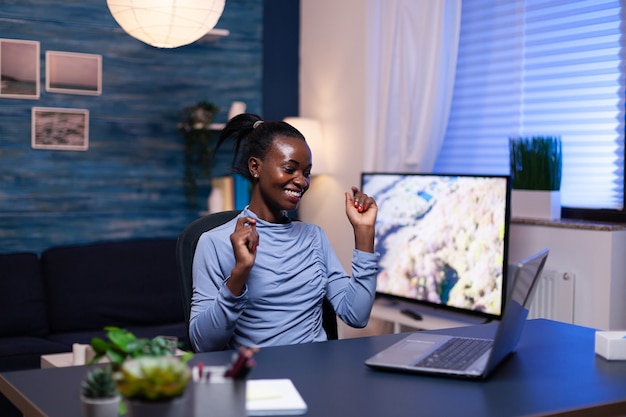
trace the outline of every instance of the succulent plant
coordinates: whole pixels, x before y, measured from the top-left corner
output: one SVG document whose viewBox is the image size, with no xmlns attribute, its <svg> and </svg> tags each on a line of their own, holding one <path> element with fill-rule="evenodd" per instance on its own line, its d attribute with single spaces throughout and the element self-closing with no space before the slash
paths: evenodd
<svg viewBox="0 0 626 417">
<path fill-rule="evenodd" d="M 144 356 L 136 359 L 132 359 L 123 363 L 114 376 L 117 387 L 122 396 L 126 398 L 147 401 L 162 401 L 171 399 L 182 395 L 191 378 L 191 371 L 184 361 L 176 357 L 156 357 Z"/>
<path fill-rule="evenodd" d="M 111 398 L 117 396 L 118 394 L 111 367 L 107 366 L 97 367 L 90 370 L 87 374 L 81 385 L 82 395 L 87 398 Z"/>
<path fill-rule="evenodd" d="M 191 372 L 186 363 L 194 354 L 190 352 L 186 352 L 180 357 L 172 355 L 172 342 L 163 337 L 147 338 L 138 338 L 132 333 L 124 329 L 116 327 L 106 327 L 107 335 L 106 340 L 101 338 L 92 338 L 91 345 L 97 355 L 89 363 L 94 363 L 105 357 L 111 361 L 110 369 L 113 373 L 112 380 L 119 393 L 126 398 L 147 401 L 166 401 L 182 395 L 191 378 Z"/>
</svg>

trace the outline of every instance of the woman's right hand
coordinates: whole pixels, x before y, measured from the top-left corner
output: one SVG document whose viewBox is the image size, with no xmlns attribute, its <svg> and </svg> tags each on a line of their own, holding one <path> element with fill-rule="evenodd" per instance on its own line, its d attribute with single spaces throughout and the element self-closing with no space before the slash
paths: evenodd
<svg viewBox="0 0 626 417">
<path fill-rule="evenodd" d="M 259 236 L 256 229 L 256 219 L 252 217 L 242 217 L 237 220 L 234 232 L 231 234 L 230 238 L 234 253 L 236 264 L 227 283 L 228 287 L 234 295 L 240 295 L 243 291 L 247 277 L 254 264 L 256 257 L 256 251 L 259 244 Z"/>
</svg>

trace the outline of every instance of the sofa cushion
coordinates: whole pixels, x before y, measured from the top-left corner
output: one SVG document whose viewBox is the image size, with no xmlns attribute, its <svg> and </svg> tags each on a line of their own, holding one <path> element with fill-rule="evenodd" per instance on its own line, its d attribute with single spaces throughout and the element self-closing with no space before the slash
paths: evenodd
<svg viewBox="0 0 626 417">
<path fill-rule="evenodd" d="M 40 355 L 67 352 L 73 350 L 63 344 L 37 337 L 4 337 L 0 339 L 0 372 L 25 369 L 36 369 L 40 367 Z"/>
<path fill-rule="evenodd" d="M 48 332 L 48 324 L 46 318 L 46 305 L 44 297 L 44 289 L 38 256 L 33 253 L 0 254 L 0 318 L 0 333 L 0 337 L 19 336 L 45 336 Z"/>
<path fill-rule="evenodd" d="M 72 332 L 99 330 L 110 325 L 128 328 L 135 326 L 154 325 L 184 322 L 181 291 L 179 286 L 175 256 L 176 239 L 136 239 L 117 242 L 103 242 L 84 245 L 67 246 L 50 248 L 42 253 L 41 260 L 48 305 L 48 319 L 51 333 Z"/>
</svg>

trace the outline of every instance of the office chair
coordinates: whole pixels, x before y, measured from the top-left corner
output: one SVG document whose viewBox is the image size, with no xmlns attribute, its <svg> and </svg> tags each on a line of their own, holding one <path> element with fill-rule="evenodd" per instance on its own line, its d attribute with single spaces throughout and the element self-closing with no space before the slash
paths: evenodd
<svg viewBox="0 0 626 417">
<path fill-rule="evenodd" d="M 193 288 L 192 269 L 193 258 L 199 238 L 205 232 L 226 223 L 236 217 L 240 213 L 240 209 L 209 214 L 193 221 L 182 231 L 177 240 L 176 249 L 176 257 L 184 311 L 184 315 L 187 326 L 188 331 L 191 307 L 191 301 Z M 330 302 L 324 297 L 323 304 L 323 326 L 329 340 L 338 339 L 338 330 L 335 312 Z"/>
</svg>

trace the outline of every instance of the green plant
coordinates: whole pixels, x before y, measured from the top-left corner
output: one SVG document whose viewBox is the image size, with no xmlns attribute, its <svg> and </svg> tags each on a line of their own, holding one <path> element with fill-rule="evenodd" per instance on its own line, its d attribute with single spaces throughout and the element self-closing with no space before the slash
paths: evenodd
<svg viewBox="0 0 626 417">
<path fill-rule="evenodd" d="M 101 367 L 97 367 L 90 370 L 81 384 L 81 389 L 82 395 L 86 398 L 111 398 L 116 397 L 118 393 L 114 379 L 112 370 L 110 366 L 103 366 Z"/>
<path fill-rule="evenodd" d="M 184 360 L 174 357 L 156 357 L 144 356 L 124 362 L 114 376 L 117 387 L 122 396 L 126 398 L 147 401 L 159 401 L 168 400 L 182 395 L 191 378 L 191 372 Z"/>
<path fill-rule="evenodd" d="M 551 137 L 535 137 L 529 138 L 525 137 L 513 138 L 509 138 L 510 162 L 510 171 L 512 179 L 512 189 L 538 190 L 544 190 L 555 191 L 560 190 L 562 165 L 562 146 L 560 137 Z"/>
<path fill-rule="evenodd" d="M 91 346 L 95 353 L 95 357 L 88 363 L 92 364 L 97 362 L 104 357 L 108 357 L 112 364 L 115 371 L 128 359 L 136 358 L 144 356 L 171 356 L 171 342 L 163 337 L 156 337 L 151 339 L 145 338 L 138 338 L 132 333 L 125 329 L 112 326 L 107 326 L 105 329 L 107 333 L 106 339 L 96 337 L 91 339 Z M 191 353 L 186 354 L 191 356 Z"/>
<path fill-rule="evenodd" d="M 211 125 L 214 115 L 219 111 L 218 107 L 205 101 L 202 101 L 193 106 L 187 107 L 181 113 L 182 122 L 179 125 L 179 130 L 185 139 L 185 156 L 184 161 L 185 165 L 184 178 L 185 195 L 187 199 L 190 209 L 196 209 L 198 204 L 197 199 L 198 195 L 199 181 L 202 179 L 209 179 L 211 176 L 212 160 L 212 142 L 216 136 L 216 131 L 211 129 Z"/>
<path fill-rule="evenodd" d="M 110 369 L 113 373 L 112 378 L 119 393 L 124 397 L 152 401 L 165 400 L 180 396 L 184 391 L 191 377 L 191 373 L 186 362 L 194 355 L 190 352 L 186 352 L 180 358 L 172 355 L 171 341 L 159 336 L 151 339 L 147 338 L 138 338 L 131 332 L 123 328 L 108 326 L 106 330 L 106 338 L 93 338 L 91 342 L 95 355 L 90 364 L 98 361 L 105 356 L 111 361 Z"/>
</svg>

